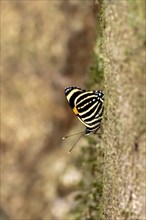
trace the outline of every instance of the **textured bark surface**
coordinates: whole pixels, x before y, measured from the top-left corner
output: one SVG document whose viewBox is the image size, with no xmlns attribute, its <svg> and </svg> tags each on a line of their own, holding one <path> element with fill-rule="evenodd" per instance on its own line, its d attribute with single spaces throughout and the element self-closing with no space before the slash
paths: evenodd
<svg viewBox="0 0 146 220">
<path fill-rule="evenodd" d="M 146 213 L 145 194 L 146 166 L 145 137 L 145 96 L 145 61 L 145 24 L 144 11 L 145 5 L 144 1 L 137 1 L 133 2 L 127 1 L 104 1 L 105 28 L 103 38 L 103 47 L 105 67 L 105 73 L 106 113 L 106 119 L 104 129 L 105 160 L 104 173 L 104 181 L 103 198 L 105 219 L 116 220 L 114 219 L 125 220 L 145 220 Z"/>
</svg>

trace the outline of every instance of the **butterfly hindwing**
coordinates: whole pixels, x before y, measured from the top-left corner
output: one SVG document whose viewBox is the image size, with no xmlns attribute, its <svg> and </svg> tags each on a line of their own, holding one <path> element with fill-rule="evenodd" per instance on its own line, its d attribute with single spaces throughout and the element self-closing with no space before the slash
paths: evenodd
<svg viewBox="0 0 146 220">
<path fill-rule="evenodd" d="M 67 87 L 65 90 L 65 94 L 68 102 L 74 113 L 79 119 L 86 127 L 86 134 L 95 133 L 99 128 L 102 117 L 103 111 L 103 98 L 104 94 L 100 91 L 88 91 L 75 87 Z"/>
</svg>

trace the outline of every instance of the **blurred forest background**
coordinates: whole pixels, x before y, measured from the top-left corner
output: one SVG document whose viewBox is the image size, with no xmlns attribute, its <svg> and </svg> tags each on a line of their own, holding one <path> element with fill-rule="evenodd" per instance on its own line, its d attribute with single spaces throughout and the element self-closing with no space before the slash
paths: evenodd
<svg viewBox="0 0 146 220">
<path fill-rule="evenodd" d="M 145 57 L 145 48 L 146 44 L 145 35 L 145 0 L 127 1 L 101 1 L 83 0 L 29 1 L 3 1 L 1 3 L 1 144 L 1 197 L 0 216 L 2 220 L 67 220 L 71 219 L 116 220 L 145 220 L 146 185 L 145 180 L 146 176 L 145 125 Z M 66 154 L 75 141 L 76 136 L 62 142 L 62 137 L 70 133 L 75 133 L 85 129 L 72 113 L 64 95 L 64 88 L 71 85 L 91 89 L 102 89 L 105 93 L 105 113 L 102 128 L 99 135 L 82 139 L 71 154 Z"/>
</svg>

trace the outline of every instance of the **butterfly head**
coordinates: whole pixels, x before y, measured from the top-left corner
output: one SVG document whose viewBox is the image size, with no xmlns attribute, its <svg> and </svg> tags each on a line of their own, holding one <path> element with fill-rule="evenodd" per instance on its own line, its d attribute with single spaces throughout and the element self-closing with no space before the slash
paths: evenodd
<svg viewBox="0 0 146 220">
<path fill-rule="evenodd" d="M 103 101 L 104 99 L 104 93 L 103 92 L 99 90 L 100 91 L 95 91 L 96 96 L 97 94 L 98 100 L 99 100 Z"/>
</svg>

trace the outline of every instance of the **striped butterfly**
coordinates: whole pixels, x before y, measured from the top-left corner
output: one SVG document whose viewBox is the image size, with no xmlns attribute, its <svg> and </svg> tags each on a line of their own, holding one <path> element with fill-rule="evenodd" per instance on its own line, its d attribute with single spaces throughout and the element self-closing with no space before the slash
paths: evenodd
<svg viewBox="0 0 146 220">
<path fill-rule="evenodd" d="M 104 107 L 103 108 L 104 94 L 103 95 L 102 91 L 91 91 L 83 90 L 83 89 L 71 86 L 66 88 L 65 89 L 65 95 L 69 104 L 72 109 L 74 113 L 78 118 L 86 127 L 85 131 L 76 134 L 81 134 L 81 135 L 69 151 L 69 154 L 73 148 L 79 140 L 80 139 L 82 135 L 86 135 L 95 134 L 97 131 L 99 129 L 102 118 Z M 64 139 L 73 135 L 69 135 L 62 138 Z"/>
</svg>

